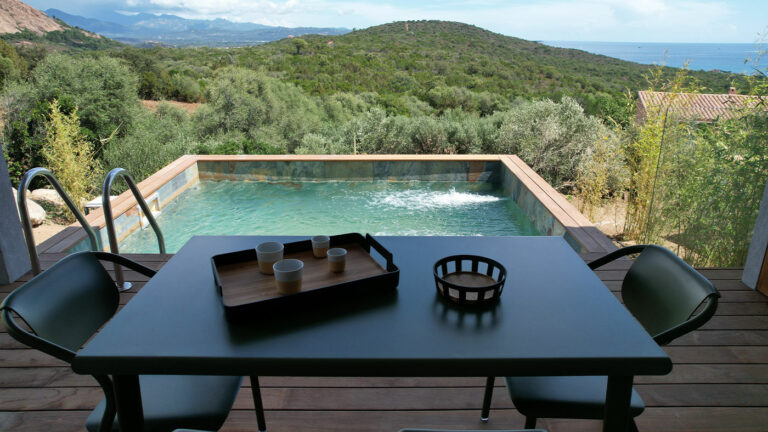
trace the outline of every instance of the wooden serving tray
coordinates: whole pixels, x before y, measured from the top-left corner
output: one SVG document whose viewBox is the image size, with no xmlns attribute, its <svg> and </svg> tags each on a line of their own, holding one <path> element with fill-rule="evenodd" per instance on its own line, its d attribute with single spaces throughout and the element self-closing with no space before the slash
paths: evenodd
<svg viewBox="0 0 768 432">
<path fill-rule="evenodd" d="M 262 274 L 259 270 L 255 249 L 233 252 L 212 257 L 214 275 L 223 303 L 228 315 L 240 315 L 285 305 L 296 306 L 300 303 L 322 301 L 355 290 L 367 289 L 396 288 L 399 280 L 399 271 L 392 261 L 392 255 L 370 236 L 353 233 L 336 236 L 331 236 L 331 247 L 340 247 L 347 250 L 345 272 L 334 273 L 329 270 L 327 258 L 317 258 L 313 256 L 310 240 L 288 243 L 284 244 L 284 258 L 301 259 L 304 264 L 304 269 L 301 292 L 284 295 L 278 292 L 274 276 Z M 377 262 L 370 254 L 371 246 L 386 259 L 386 268 Z"/>
</svg>

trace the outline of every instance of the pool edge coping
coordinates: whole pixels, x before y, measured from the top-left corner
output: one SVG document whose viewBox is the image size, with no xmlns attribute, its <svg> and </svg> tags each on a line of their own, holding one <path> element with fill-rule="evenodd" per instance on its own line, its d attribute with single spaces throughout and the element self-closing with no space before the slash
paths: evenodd
<svg viewBox="0 0 768 432">
<path fill-rule="evenodd" d="M 582 248 L 582 253 L 606 253 L 617 249 L 616 245 L 559 193 L 516 155 L 184 155 L 164 167 L 137 185 L 142 195 L 148 198 L 165 184 L 198 162 L 251 161 L 293 162 L 302 161 L 467 161 L 499 162 L 507 168 L 565 229 Z M 64 253 L 86 238 L 85 230 L 75 223 L 37 246 L 38 254 L 47 253 Z M 113 200 L 113 217 L 116 218 L 137 207 L 137 203 L 130 191 L 126 191 Z M 86 216 L 86 221 L 97 231 L 106 226 L 102 209 L 97 209 Z"/>
</svg>

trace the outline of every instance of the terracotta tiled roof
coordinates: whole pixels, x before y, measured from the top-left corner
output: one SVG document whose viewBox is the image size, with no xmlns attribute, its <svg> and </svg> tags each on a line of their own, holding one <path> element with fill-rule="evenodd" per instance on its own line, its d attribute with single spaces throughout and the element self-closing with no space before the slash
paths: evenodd
<svg viewBox="0 0 768 432">
<path fill-rule="evenodd" d="M 732 118 L 738 114 L 738 109 L 759 103 L 757 97 L 733 94 L 708 94 L 674 93 L 647 91 L 638 91 L 638 110 L 637 117 L 641 123 L 650 107 L 659 107 L 664 110 L 668 105 L 670 111 L 690 120 L 710 122 L 719 118 L 724 119 Z"/>
</svg>

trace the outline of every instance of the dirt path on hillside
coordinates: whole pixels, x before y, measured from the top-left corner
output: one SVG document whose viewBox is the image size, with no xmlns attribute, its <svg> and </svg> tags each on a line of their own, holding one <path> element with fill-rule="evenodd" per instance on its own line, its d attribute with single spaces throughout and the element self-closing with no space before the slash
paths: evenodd
<svg viewBox="0 0 768 432">
<path fill-rule="evenodd" d="M 164 103 L 187 112 L 187 114 L 192 114 L 203 104 L 199 103 L 190 103 L 174 101 L 165 101 L 145 100 L 141 100 L 142 105 L 147 108 L 151 110 L 156 112 L 159 105 Z"/>
</svg>

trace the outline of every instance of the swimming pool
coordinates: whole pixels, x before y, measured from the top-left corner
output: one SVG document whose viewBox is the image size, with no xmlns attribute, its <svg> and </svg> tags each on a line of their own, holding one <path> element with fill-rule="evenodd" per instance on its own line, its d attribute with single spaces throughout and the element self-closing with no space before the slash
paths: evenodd
<svg viewBox="0 0 768 432">
<path fill-rule="evenodd" d="M 332 235 L 351 232 L 368 233 L 375 235 L 406 235 L 439 236 L 474 235 L 497 236 L 541 235 L 533 223 L 513 200 L 504 196 L 500 185 L 486 182 L 385 181 L 263 182 L 201 180 L 164 207 L 157 219 L 165 238 L 167 252 L 174 253 L 194 235 L 295 235 L 308 236 L 320 234 Z M 157 251 L 155 236 L 151 229 L 135 230 L 119 244 L 121 253 L 144 253 Z"/>
<path fill-rule="evenodd" d="M 519 158 L 513 155 L 273 155 L 186 155 L 178 159 L 137 185 L 150 206 L 161 211 L 158 220 L 168 244 L 168 252 L 173 252 L 192 235 L 258 234 L 295 235 L 348 232 L 400 235 L 536 235 L 561 236 L 578 252 L 610 252 L 616 246 L 568 202 Z M 152 232 L 141 228 L 145 221 L 132 195 L 128 191 L 112 200 L 114 222 L 121 253 L 138 251 L 157 253 L 157 243 Z M 38 247 L 39 253 L 59 253 L 90 249 L 85 231 L 74 225 Z M 87 217 L 105 249 L 109 244 L 103 212 L 97 210 Z M 315 189 L 324 184 L 329 188 L 323 196 Z M 207 204 L 206 195 L 218 196 Z M 312 210 L 316 204 L 322 211 Z"/>
</svg>

